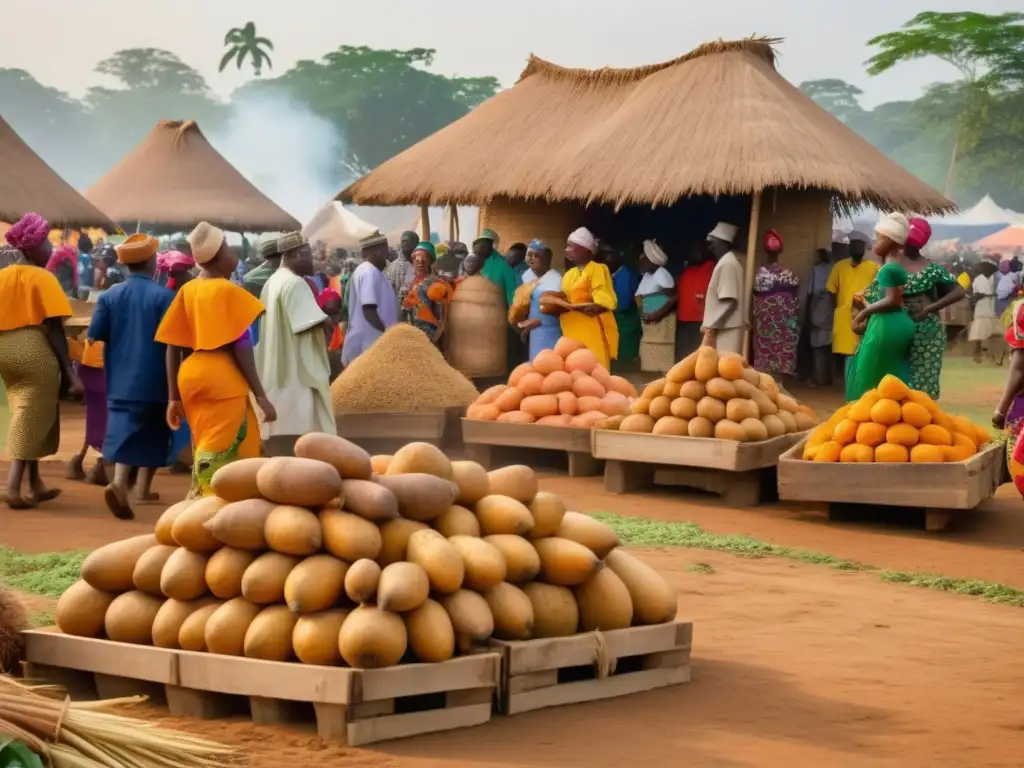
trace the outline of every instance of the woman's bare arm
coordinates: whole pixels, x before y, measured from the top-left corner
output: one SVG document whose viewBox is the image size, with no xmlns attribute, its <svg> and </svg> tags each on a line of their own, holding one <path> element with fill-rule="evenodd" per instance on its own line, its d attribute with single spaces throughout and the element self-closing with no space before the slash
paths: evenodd
<svg viewBox="0 0 1024 768">
<path fill-rule="evenodd" d="M 1002 396 L 996 409 L 996 416 L 1004 420 L 1013 402 L 1014 398 L 1024 390 L 1024 349 L 1014 349 L 1011 354 L 1008 375 Z M 1001 422 L 998 426 L 1002 426 Z"/>
</svg>

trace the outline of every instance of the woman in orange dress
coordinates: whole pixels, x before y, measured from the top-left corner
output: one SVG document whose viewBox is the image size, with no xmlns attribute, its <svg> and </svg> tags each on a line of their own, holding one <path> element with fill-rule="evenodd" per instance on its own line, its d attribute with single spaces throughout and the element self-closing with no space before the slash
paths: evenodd
<svg viewBox="0 0 1024 768">
<path fill-rule="evenodd" d="M 7 451 L 11 461 L 7 487 L 7 505 L 12 509 L 26 509 L 57 497 L 61 491 L 47 488 L 40 477 L 38 461 L 57 452 L 60 438 L 59 401 L 62 391 L 74 396 L 81 396 L 82 386 L 73 370 L 62 320 L 72 314 L 70 304 L 56 277 L 45 269 L 52 253 L 48 222 L 37 214 L 29 212 L 5 234 L 6 242 L 18 252 L 17 262 L 0 270 L 0 375 L 6 389 L 11 418 L 7 442 Z M 22 495 L 22 483 L 26 469 L 29 477 L 29 493 Z"/>
<path fill-rule="evenodd" d="M 403 319 L 424 332 L 434 344 L 438 344 L 444 331 L 448 305 L 453 294 L 453 289 L 450 283 L 442 277 L 431 272 L 435 257 L 435 250 L 432 242 L 419 242 L 411 256 L 414 277 L 402 302 Z"/>
<path fill-rule="evenodd" d="M 199 276 L 180 289 L 157 331 L 156 340 L 167 345 L 167 368 L 169 395 L 167 418 L 169 426 L 176 431 L 186 418 L 193 437 L 192 497 L 212 495 L 211 480 L 217 469 L 237 459 L 259 457 L 261 453 L 259 422 L 250 402 L 251 391 L 267 422 L 276 421 L 276 411 L 266 396 L 256 369 L 249 328 L 264 311 L 263 305 L 244 289 L 230 281 L 239 259 L 228 247 L 223 232 L 203 221 L 189 236 L 193 259 L 201 268 Z"/>
</svg>

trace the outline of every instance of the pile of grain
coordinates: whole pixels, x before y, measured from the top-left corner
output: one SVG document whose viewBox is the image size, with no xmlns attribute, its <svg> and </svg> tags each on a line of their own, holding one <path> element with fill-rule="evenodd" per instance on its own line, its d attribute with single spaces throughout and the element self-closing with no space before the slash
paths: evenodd
<svg viewBox="0 0 1024 768">
<path fill-rule="evenodd" d="M 440 410 L 449 407 L 469 407 L 480 393 L 467 378 L 449 365 L 423 332 L 407 324 L 398 324 L 389 329 L 365 352 L 349 365 L 330 387 L 336 412 L 416 412 Z"/>
</svg>

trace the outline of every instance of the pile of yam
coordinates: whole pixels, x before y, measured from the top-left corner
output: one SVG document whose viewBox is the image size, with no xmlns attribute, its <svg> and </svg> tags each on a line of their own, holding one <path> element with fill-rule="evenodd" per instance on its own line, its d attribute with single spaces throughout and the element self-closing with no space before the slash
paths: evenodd
<svg viewBox="0 0 1024 768">
<path fill-rule="evenodd" d="M 649 384 L 632 405 L 628 414 L 621 414 L 594 424 L 596 428 L 629 432 L 701 438 L 713 438 L 743 442 L 758 442 L 810 429 L 818 423 L 813 411 L 784 392 L 770 375 L 756 371 L 739 355 L 728 353 L 719 354 L 713 346 L 704 346 L 675 365 L 664 377 Z"/>
<path fill-rule="evenodd" d="M 472 461 L 451 461 L 436 446 L 409 443 L 393 455 L 372 456 L 340 436 L 309 433 L 296 442 L 294 458 L 245 459 L 221 468 L 211 482 L 216 495 L 168 507 L 151 533 L 111 544 L 92 552 L 83 563 L 80 579 L 61 596 L 56 609 L 57 628 L 67 634 L 192 651 L 310 664 L 378 668 L 405 662 L 442 662 L 491 639 L 526 640 L 672 621 L 676 612 L 676 595 L 653 569 L 619 548 L 620 540 L 609 526 L 587 515 L 569 511 L 557 495 L 539 490 L 534 470 L 518 464 L 488 472 Z"/>
<path fill-rule="evenodd" d="M 637 393 L 633 385 L 622 377 L 612 375 L 583 344 L 567 337 L 562 337 L 553 349 L 540 352 L 531 363 L 521 364 L 511 372 L 507 384 L 491 387 L 481 394 L 466 412 L 469 419 L 527 424 L 589 428 L 609 417 L 627 413 Z"/>
<path fill-rule="evenodd" d="M 422 331 L 408 324 L 400 323 L 391 327 L 367 350 L 350 363 L 331 385 L 333 406 L 337 414 L 373 412 L 438 412 L 450 407 L 464 408 L 472 404 L 479 394 L 472 382 L 446 362 L 441 353 Z"/>
<path fill-rule="evenodd" d="M 963 417 L 945 414 L 927 393 L 911 389 L 897 377 L 887 374 L 875 389 L 869 390 L 858 400 L 839 409 L 809 436 L 801 458 L 819 462 L 866 463 L 937 463 L 966 461 L 992 439 L 987 431 Z"/>
</svg>

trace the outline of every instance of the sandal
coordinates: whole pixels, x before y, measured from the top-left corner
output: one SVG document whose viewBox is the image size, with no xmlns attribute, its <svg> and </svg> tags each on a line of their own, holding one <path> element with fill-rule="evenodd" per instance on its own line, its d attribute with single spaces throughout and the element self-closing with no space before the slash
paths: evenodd
<svg viewBox="0 0 1024 768">
<path fill-rule="evenodd" d="M 104 492 L 104 500 L 108 509 L 112 515 L 121 520 L 131 520 L 135 519 L 134 513 L 128 503 L 126 498 L 123 499 L 116 488 L 112 485 L 108 485 Z"/>
</svg>

